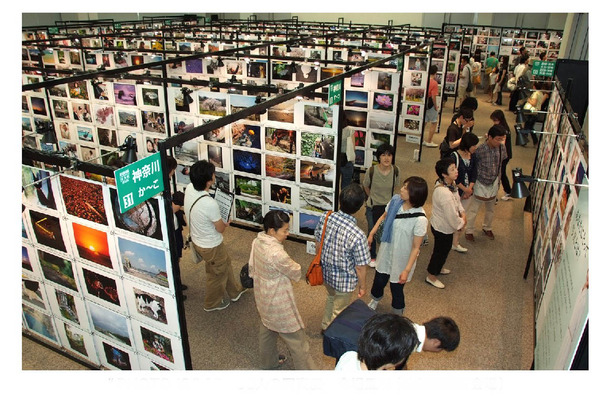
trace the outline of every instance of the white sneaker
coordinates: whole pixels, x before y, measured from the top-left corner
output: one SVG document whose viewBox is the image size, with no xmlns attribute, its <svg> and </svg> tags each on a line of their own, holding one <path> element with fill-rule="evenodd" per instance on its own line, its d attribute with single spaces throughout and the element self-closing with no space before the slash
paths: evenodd
<svg viewBox="0 0 610 400">
<path fill-rule="evenodd" d="M 425 147 L 429 147 L 433 148 L 438 147 L 438 145 L 434 143 L 431 143 L 424 141 L 423 144 Z"/>
<path fill-rule="evenodd" d="M 501 200 L 505 201 L 509 201 L 508 200 L 512 199 L 511 195 L 509 194 L 505 194 L 501 199 Z"/>
<path fill-rule="evenodd" d="M 372 268 L 376 268 L 377 264 L 377 263 L 376 259 L 373 259 L 369 264 L 370 267 Z"/>
<path fill-rule="evenodd" d="M 368 303 L 368 307 L 373 310 L 377 310 L 376 309 L 378 305 L 379 301 L 373 299 Z"/>
<path fill-rule="evenodd" d="M 460 253 L 466 253 L 468 251 L 467 248 L 462 247 L 459 243 L 457 246 L 452 246 L 452 250 L 456 251 Z"/>
</svg>

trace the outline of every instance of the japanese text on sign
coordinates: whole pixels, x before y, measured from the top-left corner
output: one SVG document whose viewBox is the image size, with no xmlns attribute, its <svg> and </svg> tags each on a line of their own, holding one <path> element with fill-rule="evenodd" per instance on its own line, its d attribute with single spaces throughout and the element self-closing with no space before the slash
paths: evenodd
<svg viewBox="0 0 610 400">
<path fill-rule="evenodd" d="M 121 212 L 124 212 L 161 192 L 164 188 L 160 162 L 160 152 L 133 163 L 115 171 L 115 177 Z"/>
</svg>

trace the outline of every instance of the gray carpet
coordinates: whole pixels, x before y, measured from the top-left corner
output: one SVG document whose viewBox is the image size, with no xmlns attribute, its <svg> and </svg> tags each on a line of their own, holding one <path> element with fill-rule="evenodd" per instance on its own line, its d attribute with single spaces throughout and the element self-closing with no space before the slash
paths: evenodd
<svg viewBox="0 0 610 400">
<path fill-rule="evenodd" d="M 453 271 L 440 279 L 447 285 L 442 291 L 425 283 L 426 269 L 431 253 L 433 239 L 430 232 L 431 244 L 422 248 L 412 282 L 405 285 L 406 315 L 418 324 L 440 315 L 453 317 L 461 330 L 461 344 L 452 352 L 414 354 L 409 360 L 408 368 L 414 370 L 522 370 L 530 368 L 533 358 L 534 336 L 532 275 L 526 280 L 522 279 L 531 239 L 531 222 L 528 214 L 523 212 L 524 199 L 497 202 L 493 228 L 496 239 L 491 241 L 481 233 L 482 209 L 477 219 L 474 244 L 461 238 L 461 244 L 469 249 L 465 255 L 452 251 L 445 266 Z M 240 300 L 221 311 L 207 313 L 202 309 L 205 281 L 202 267 L 193 265 L 187 252 L 181 262 L 182 279 L 189 287 L 185 304 L 193 368 L 197 370 L 258 370 L 257 353 L 259 320 L 252 291 L 245 293 Z M 310 287 L 302 280 L 294 284 L 295 296 L 309 336 L 312 355 L 321 370 L 333 370 L 335 359 L 323 355 L 320 325 L 325 299 L 324 287 Z M 435 178 L 434 166 L 439 154 L 437 148 L 422 148 L 422 162 L 413 162 L 413 150 L 417 147 L 399 136 L 396 161 L 402 172 L 402 179 L 412 175 L 424 176 L 432 190 Z M 23 369 L 79 369 L 83 368 L 62 356 L 47 355 L 50 351 L 28 340 L 23 340 Z M 257 233 L 233 227 L 225 231 L 225 242 L 231 251 L 235 275 L 248 259 L 251 241 Z M 514 114 L 507 111 L 508 94 L 505 94 L 504 107 L 495 107 L 484 101 L 488 96 L 479 95 L 479 108 L 475 113 L 475 134 L 482 137 L 492 124 L 489 115 L 497 108 L 504 110 L 510 126 L 514 125 Z M 526 174 L 530 174 L 535 151 L 531 143 L 525 148 L 513 146 L 513 157 L 508 168 L 521 167 Z M 303 275 L 312 257 L 305 252 L 305 245 L 287 240 L 284 248 L 303 267 Z M 439 134 L 434 137 L 436 144 L 442 140 L 452 114 L 453 100 L 445 105 Z M 390 294 L 388 285 L 386 295 L 379 305 L 378 312 L 390 312 Z M 357 215 L 360 227 L 366 229 L 363 209 Z M 369 268 L 366 285 L 371 286 L 374 270 Z M 288 370 L 294 368 L 289 356 L 282 368 Z M 424 208 L 429 215 L 431 211 L 431 192 Z M 289 354 L 280 339 L 280 350 Z"/>
</svg>

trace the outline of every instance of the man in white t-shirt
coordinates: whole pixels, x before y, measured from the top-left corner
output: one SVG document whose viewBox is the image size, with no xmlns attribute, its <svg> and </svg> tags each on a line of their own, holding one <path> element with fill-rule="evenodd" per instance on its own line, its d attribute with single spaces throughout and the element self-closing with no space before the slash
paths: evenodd
<svg viewBox="0 0 610 400">
<path fill-rule="evenodd" d="M 207 161 L 198 161 L 190 167 L 189 176 L 191 180 L 185 191 L 184 208 L 191 238 L 196 250 L 205 262 L 205 266 L 207 283 L 204 295 L 203 311 L 210 311 L 221 310 L 227 307 L 231 303 L 224 296 L 226 291 L 231 301 L 237 301 L 246 290 L 241 285 L 236 279 L 232 269 L 230 257 L 224 245 L 222 233 L 230 224 L 222 220 L 218 203 L 209 195 L 209 190 L 215 181 L 215 166 Z"/>
</svg>

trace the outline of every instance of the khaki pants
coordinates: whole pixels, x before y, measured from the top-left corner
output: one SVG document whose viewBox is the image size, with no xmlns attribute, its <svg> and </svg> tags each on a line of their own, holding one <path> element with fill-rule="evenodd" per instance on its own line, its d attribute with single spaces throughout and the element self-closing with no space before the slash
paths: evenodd
<svg viewBox="0 0 610 400">
<path fill-rule="evenodd" d="M 474 224 L 480 207 L 483 203 L 485 207 L 484 221 L 483 222 L 482 228 L 487 231 L 492 230 L 491 226 L 495 210 L 496 197 L 499 187 L 499 178 L 497 178 L 492 185 L 482 185 L 476 182 L 474 186 L 474 191 L 470 205 L 466 211 L 467 225 L 465 231 L 466 234 L 472 234 L 474 231 Z"/>
<path fill-rule="evenodd" d="M 323 283 L 327 291 L 327 297 L 326 304 L 321 327 L 324 331 L 326 329 L 338 314 L 350 304 L 353 296 L 353 292 L 341 292 L 337 291 L 326 283 Z"/>
<path fill-rule="evenodd" d="M 259 349 L 262 369 L 273 369 L 278 367 L 278 359 L 279 355 L 277 349 L 277 338 L 280 336 L 287 346 L 293 359 L 295 369 L 300 370 L 313 370 L 318 369 L 309 352 L 309 344 L 308 339 L 303 329 L 290 333 L 283 333 L 270 330 L 261 323 L 259 331 Z"/>
<path fill-rule="evenodd" d="M 206 280 L 206 287 L 204 293 L 204 301 L 203 308 L 210 309 L 219 306 L 223 299 L 226 292 L 231 299 L 235 298 L 243 289 L 236 279 L 233 272 L 230 257 L 223 243 L 218 246 L 213 248 L 202 248 L 196 245 L 195 248 L 205 262 Z"/>
</svg>

